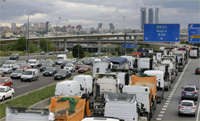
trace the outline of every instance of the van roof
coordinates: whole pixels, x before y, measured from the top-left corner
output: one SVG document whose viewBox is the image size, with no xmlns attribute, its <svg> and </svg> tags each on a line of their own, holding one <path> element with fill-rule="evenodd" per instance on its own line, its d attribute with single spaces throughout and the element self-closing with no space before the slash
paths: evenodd
<svg viewBox="0 0 200 121">
<path fill-rule="evenodd" d="M 28 69 L 25 71 L 36 71 L 38 69 Z"/>
<path fill-rule="evenodd" d="M 66 80 L 58 83 L 56 84 L 67 84 L 78 83 L 75 81 L 70 80 Z"/>
<path fill-rule="evenodd" d="M 93 77 L 90 75 L 76 75 L 78 76 L 73 76 L 76 77 Z"/>
</svg>

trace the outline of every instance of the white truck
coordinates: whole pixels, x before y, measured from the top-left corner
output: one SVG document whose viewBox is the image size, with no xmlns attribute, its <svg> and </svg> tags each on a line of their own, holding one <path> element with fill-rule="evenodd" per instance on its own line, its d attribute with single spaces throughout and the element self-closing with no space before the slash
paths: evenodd
<svg viewBox="0 0 200 121">
<path fill-rule="evenodd" d="M 104 93 L 119 93 L 121 88 L 120 87 L 118 76 L 115 74 L 96 74 L 94 81 L 94 85 L 93 98 L 91 104 L 93 108 L 92 109 L 92 114 L 95 115 L 103 115 L 104 113 L 104 101 L 103 103 L 104 96 L 103 98 Z"/>
<path fill-rule="evenodd" d="M 173 65 L 175 68 L 175 74 L 177 77 L 178 73 L 178 65 L 176 59 L 177 58 L 176 55 L 172 55 L 174 54 L 170 55 L 163 55 L 161 59 L 163 58 L 167 58 L 172 59 L 174 65 Z"/>
<path fill-rule="evenodd" d="M 57 57 L 55 61 L 56 64 L 60 65 L 62 62 L 62 61 L 67 59 L 67 58 L 66 54 L 60 54 L 58 55 L 57 56 Z"/>
<path fill-rule="evenodd" d="M 113 57 L 107 60 L 107 63 L 108 61 L 111 65 L 112 72 L 113 71 L 114 71 L 117 70 L 115 71 L 121 70 L 125 71 L 129 70 L 129 66 L 127 58 L 121 57 Z"/>
<path fill-rule="evenodd" d="M 189 53 L 189 57 L 191 58 L 195 57 L 193 58 L 199 58 L 199 48 L 197 47 L 191 47 Z"/>
<path fill-rule="evenodd" d="M 73 81 L 77 81 L 81 84 L 82 88 L 81 93 L 83 94 L 88 93 L 86 94 L 91 94 L 93 91 L 92 87 L 93 89 L 93 79 L 91 75 L 78 75 L 73 77 Z"/>
<path fill-rule="evenodd" d="M 163 74 L 164 80 L 164 89 L 168 91 L 170 89 L 171 85 L 171 74 L 169 73 L 170 71 L 169 64 L 163 64 L 159 63 L 155 65 L 155 70 L 157 70 L 162 71 L 164 75 Z"/>
<path fill-rule="evenodd" d="M 141 57 L 139 61 L 139 65 L 138 68 L 140 73 L 144 72 L 146 70 L 153 70 L 154 69 L 154 65 L 153 60 L 154 59 L 146 57 L 144 58 Z"/>
<path fill-rule="evenodd" d="M 177 56 L 176 57 L 177 67 L 179 72 L 182 72 L 186 63 L 184 57 L 185 59 L 184 54 L 184 52 L 182 51 L 175 51 L 174 53 L 173 51 L 173 55 Z"/>
<path fill-rule="evenodd" d="M 6 121 L 40 121 L 38 120 L 43 121 L 55 121 L 54 114 L 50 112 L 48 108 L 36 108 L 20 107 L 7 107 L 6 110 Z"/>
<path fill-rule="evenodd" d="M 110 72 L 111 68 L 111 64 L 109 62 L 105 61 L 98 61 L 94 63 L 93 66 L 93 76 L 95 79 L 95 75 L 98 74 L 106 74 L 104 73 Z"/>
<path fill-rule="evenodd" d="M 161 103 L 164 97 L 164 87 L 165 89 L 164 80 L 164 75 L 163 71 L 157 70 L 147 70 L 149 71 L 145 71 L 144 73 L 149 75 L 156 76 L 157 86 L 157 92 L 156 96 L 157 102 Z"/>
</svg>

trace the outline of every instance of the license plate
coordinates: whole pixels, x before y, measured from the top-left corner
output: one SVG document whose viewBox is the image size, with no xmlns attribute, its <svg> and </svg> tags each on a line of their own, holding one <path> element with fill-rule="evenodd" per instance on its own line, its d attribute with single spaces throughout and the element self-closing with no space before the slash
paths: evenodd
<svg viewBox="0 0 200 121">
<path fill-rule="evenodd" d="M 189 95 L 189 96 L 193 94 L 187 94 L 185 95 Z"/>
</svg>

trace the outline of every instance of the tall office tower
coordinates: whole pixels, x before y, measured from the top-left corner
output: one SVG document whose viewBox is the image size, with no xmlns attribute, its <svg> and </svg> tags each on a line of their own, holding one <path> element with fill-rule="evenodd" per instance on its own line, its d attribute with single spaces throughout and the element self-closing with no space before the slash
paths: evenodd
<svg viewBox="0 0 200 121">
<path fill-rule="evenodd" d="M 102 27 L 102 23 L 99 23 L 98 25 L 98 29 L 101 29 Z"/>
<path fill-rule="evenodd" d="M 140 26 L 141 30 L 144 30 L 144 24 L 146 24 L 146 8 L 145 7 L 141 7 L 140 10 Z"/>
<path fill-rule="evenodd" d="M 154 23 L 153 20 L 154 19 L 153 8 L 149 8 L 149 9 L 148 13 L 149 11 L 148 16 L 148 22 L 149 24 L 153 24 Z"/>
<path fill-rule="evenodd" d="M 16 25 L 16 23 L 11 23 L 11 29 L 14 30 L 17 28 Z"/>
<path fill-rule="evenodd" d="M 115 28 L 113 24 L 114 23 L 109 23 L 110 30 L 114 30 Z"/>
<path fill-rule="evenodd" d="M 155 8 L 155 24 L 161 23 L 160 22 L 160 9 L 159 8 Z"/>
<path fill-rule="evenodd" d="M 48 33 L 49 27 L 48 28 L 49 24 L 49 23 L 48 20 L 45 24 L 46 33 L 47 31 Z"/>
<path fill-rule="evenodd" d="M 39 23 L 33 23 L 33 29 L 34 31 L 38 31 L 39 29 Z"/>
</svg>

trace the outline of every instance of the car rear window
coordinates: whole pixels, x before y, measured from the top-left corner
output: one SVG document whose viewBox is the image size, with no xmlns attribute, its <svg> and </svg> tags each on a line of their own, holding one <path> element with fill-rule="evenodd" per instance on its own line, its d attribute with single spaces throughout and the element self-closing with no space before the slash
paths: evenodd
<svg viewBox="0 0 200 121">
<path fill-rule="evenodd" d="M 195 91 L 195 89 L 193 88 L 184 88 L 185 91 Z"/>
<path fill-rule="evenodd" d="M 193 106 L 193 103 L 189 102 L 182 102 L 181 105 L 184 106 Z"/>
<path fill-rule="evenodd" d="M 200 70 L 200 67 L 195 68 L 198 70 Z"/>
</svg>

